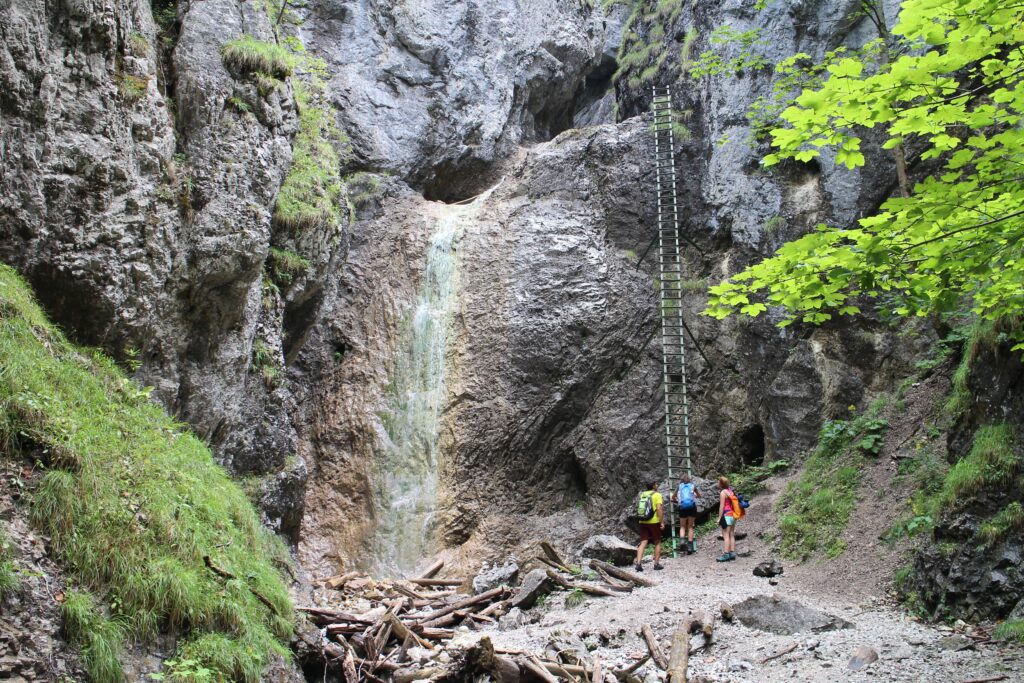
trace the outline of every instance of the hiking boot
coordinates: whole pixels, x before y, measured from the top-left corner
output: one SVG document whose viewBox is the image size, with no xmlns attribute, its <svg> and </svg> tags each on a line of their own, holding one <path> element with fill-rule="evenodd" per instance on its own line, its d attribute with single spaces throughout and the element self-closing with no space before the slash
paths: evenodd
<svg viewBox="0 0 1024 683">
<path fill-rule="evenodd" d="M 697 551 L 697 544 L 695 540 L 689 542 L 690 546 L 690 552 L 692 553 L 696 553 Z"/>
<path fill-rule="evenodd" d="M 731 552 L 727 553 L 728 557 L 726 559 L 726 561 L 732 561 L 737 559 L 737 557 L 735 553 L 734 552 Z"/>
<path fill-rule="evenodd" d="M 657 563 L 656 562 L 653 566 L 653 569 L 656 570 L 663 570 L 664 568 L 661 564 Z"/>
<path fill-rule="evenodd" d="M 732 559 L 729 553 L 725 553 L 715 559 L 719 562 L 724 562 L 728 561 Z"/>
<path fill-rule="evenodd" d="M 638 563 L 635 566 L 635 571 L 640 572 L 644 571 L 643 570 L 642 564 Z"/>
</svg>

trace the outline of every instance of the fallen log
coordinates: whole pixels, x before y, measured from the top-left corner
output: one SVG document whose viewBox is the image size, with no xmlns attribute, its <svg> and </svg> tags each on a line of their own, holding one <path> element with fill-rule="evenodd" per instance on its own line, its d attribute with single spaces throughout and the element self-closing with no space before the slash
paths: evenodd
<svg viewBox="0 0 1024 683">
<path fill-rule="evenodd" d="M 646 643 L 651 656 L 660 669 L 667 670 L 669 666 L 669 662 L 666 658 L 659 645 L 650 625 L 645 624 L 641 630 L 641 634 Z"/>
<path fill-rule="evenodd" d="M 548 566 L 559 571 L 564 572 L 568 574 L 573 574 L 572 570 L 567 566 L 558 563 L 553 561 L 546 557 L 539 555 L 535 559 Z"/>
<path fill-rule="evenodd" d="M 434 611 L 419 618 L 420 623 L 436 620 L 442 616 L 476 605 L 480 603 L 488 602 L 504 594 L 506 590 L 505 586 L 500 586 L 475 596 L 472 596 L 448 606 Z"/>
<path fill-rule="evenodd" d="M 443 568 L 445 564 L 443 560 L 437 560 L 423 571 L 418 578 L 424 580 L 433 578 Z"/>
<path fill-rule="evenodd" d="M 307 613 L 316 620 L 319 619 L 324 621 L 337 622 L 349 622 L 358 623 L 371 626 L 374 622 L 368 620 L 345 612 L 315 607 L 296 607 L 295 610 Z"/>
<path fill-rule="evenodd" d="M 542 541 L 540 545 L 545 555 L 557 564 L 567 567 L 569 566 L 561 557 L 555 548 L 547 541 Z"/>
<path fill-rule="evenodd" d="M 633 572 L 617 567 L 596 559 L 592 559 L 589 566 L 596 571 L 599 567 L 609 574 L 615 577 L 632 583 L 638 586 L 645 587 L 653 587 L 657 585 L 654 581 L 645 578 Z"/>
<path fill-rule="evenodd" d="M 434 640 L 445 640 L 453 638 L 455 633 L 454 629 L 432 628 L 422 628 L 421 633 L 422 637 Z"/>
<path fill-rule="evenodd" d="M 959 683 L 994 683 L 1000 681 L 1008 680 L 1008 675 L 1001 674 L 998 675 L 987 677 L 970 679 L 959 681 Z"/>
<path fill-rule="evenodd" d="M 359 576 L 361 572 L 352 571 L 323 580 L 323 584 L 327 589 L 337 590 L 343 587 L 350 580 Z"/>
<path fill-rule="evenodd" d="M 602 663 L 598 654 L 595 653 L 593 659 L 593 669 L 591 675 L 591 683 L 603 683 L 604 674 L 602 667 Z"/>
<path fill-rule="evenodd" d="M 353 654 L 351 648 L 346 647 L 342 665 L 342 670 L 346 683 L 360 683 L 358 675 L 355 666 Z"/>
<path fill-rule="evenodd" d="M 706 642 L 710 642 L 711 634 L 713 630 L 713 621 L 711 621 L 710 629 L 707 629 L 707 621 L 702 612 L 698 612 L 684 621 L 674 634 L 670 654 L 668 672 L 669 683 L 686 683 L 688 663 L 690 652 L 690 634 L 697 630 L 704 631 Z"/>
<path fill-rule="evenodd" d="M 392 626 L 392 631 L 398 638 L 403 640 L 409 637 L 418 645 L 426 649 L 433 649 L 433 645 L 415 633 L 401 620 L 393 612 L 388 612 L 386 617 Z"/>
<path fill-rule="evenodd" d="M 621 592 L 632 592 L 634 584 L 628 581 L 621 581 L 615 578 L 599 567 L 595 567 L 594 569 L 604 582 L 613 590 Z"/>
<path fill-rule="evenodd" d="M 409 579 L 409 582 L 421 586 L 433 586 L 456 587 L 461 586 L 465 581 L 461 579 L 445 579 L 423 578 L 415 578 L 413 579 Z"/>
<path fill-rule="evenodd" d="M 520 660 L 520 666 L 536 676 L 546 683 L 559 683 L 559 680 L 539 661 L 534 656 L 528 656 Z"/>
</svg>

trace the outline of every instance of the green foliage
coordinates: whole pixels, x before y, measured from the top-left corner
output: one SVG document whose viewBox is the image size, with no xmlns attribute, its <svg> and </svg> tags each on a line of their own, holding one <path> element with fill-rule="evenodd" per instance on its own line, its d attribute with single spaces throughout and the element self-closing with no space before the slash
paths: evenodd
<svg viewBox="0 0 1024 683">
<path fill-rule="evenodd" d="M 250 35 L 244 35 L 239 38 L 229 41 L 222 46 L 221 52 L 224 63 L 229 69 L 246 75 L 258 72 L 282 80 L 292 75 L 294 68 L 294 59 L 291 53 L 286 49 L 277 44 L 259 40 Z"/>
<path fill-rule="evenodd" d="M 993 633 L 994 637 L 1000 640 L 1015 642 L 1024 644 L 1024 620 L 1008 620 L 997 627 Z"/>
<path fill-rule="evenodd" d="M 710 38 L 711 49 L 701 54 L 698 60 L 689 71 L 694 78 L 724 74 L 740 77 L 749 72 L 756 72 L 767 68 L 771 65 L 759 51 L 768 44 L 762 37 L 760 28 L 756 28 L 741 32 L 728 25 L 724 25 L 715 29 Z"/>
<path fill-rule="evenodd" d="M 765 236 L 769 238 L 772 238 L 786 226 L 786 219 L 779 215 L 774 215 L 766 222 L 763 228 Z"/>
<path fill-rule="evenodd" d="M 148 39 L 142 34 L 138 32 L 133 32 L 129 35 L 128 44 L 132 53 L 139 57 L 148 57 L 150 48 Z"/>
<path fill-rule="evenodd" d="M 763 465 L 751 466 L 746 467 L 737 472 L 730 473 L 728 477 L 733 490 L 747 496 L 751 496 L 765 489 L 764 481 L 785 471 L 791 466 L 788 460 L 776 460 Z"/>
<path fill-rule="evenodd" d="M 1019 501 L 1014 501 L 1002 509 L 991 519 L 983 524 L 979 531 L 979 536 L 989 546 L 994 546 L 1004 539 L 1009 534 L 1024 529 L 1024 508 Z"/>
<path fill-rule="evenodd" d="M 273 562 L 287 563 L 286 549 L 261 527 L 258 515 L 240 489 L 214 461 L 208 448 L 149 399 L 149 390 L 138 387 L 101 353 L 73 347 L 46 319 L 27 288 L 10 267 L 0 266 L 0 441 L 6 451 L 58 446 L 64 456 L 51 464 L 34 495 L 31 516 L 34 524 L 51 537 L 53 550 L 81 591 L 70 596 L 64 607 L 68 635 L 80 644 L 93 680 L 117 681 L 116 654 L 124 638 L 149 638 L 163 630 L 183 636 L 181 643 L 224 678 L 254 682 L 271 653 L 285 654 L 292 613 L 285 585 Z M 227 669 L 200 646 L 213 634 L 234 644 L 240 660 Z M 205 556 L 238 578 L 227 582 L 205 566 Z M 109 617 L 100 612 L 97 603 L 107 606 Z M 257 593 L 274 606 L 268 609 Z"/>
<path fill-rule="evenodd" d="M 381 197 L 380 176 L 365 172 L 356 172 L 345 177 L 343 181 L 346 190 L 347 206 L 349 213 L 349 222 L 354 223 L 357 219 L 357 210 Z"/>
<path fill-rule="evenodd" d="M 566 595 L 564 603 L 566 607 L 571 609 L 580 606 L 585 603 L 587 596 L 585 592 L 579 588 L 575 588 Z"/>
<path fill-rule="evenodd" d="M 338 231 L 343 221 L 342 205 L 343 185 L 340 172 L 341 160 L 338 150 L 348 141 L 337 127 L 332 109 L 321 87 L 297 80 L 293 84 L 300 113 L 299 130 L 292 144 L 293 162 L 279 193 L 273 217 L 275 224 L 296 232 L 323 228 L 331 233 Z"/>
<path fill-rule="evenodd" d="M 83 665 L 90 679 L 97 683 L 118 683 L 124 679 L 119 657 L 127 631 L 124 621 L 106 617 L 101 612 L 92 596 L 85 591 L 69 589 L 61 606 L 64 632 L 68 639 L 79 647 Z"/>
<path fill-rule="evenodd" d="M 126 101 L 133 102 L 140 100 L 146 95 L 149 81 L 148 78 L 135 76 L 127 73 L 120 72 L 115 75 L 115 79 L 119 92 Z"/>
<path fill-rule="evenodd" d="M 877 418 L 871 410 L 852 421 L 829 421 L 822 428 L 816 448 L 808 458 L 800 479 L 790 485 L 782 496 L 779 520 L 782 534 L 781 545 L 783 556 L 803 560 L 821 549 L 829 559 L 840 555 L 845 549 L 845 544 L 840 537 L 856 505 L 856 501 L 866 454 L 877 454 L 886 422 Z"/>
<path fill-rule="evenodd" d="M 972 400 L 971 390 L 968 384 L 971 372 L 978 357 L 983 350 L 993 348 L 998 339 L 999 321 L 976 319 L 969 327 L 965 333 L 959 334 L 962 339 L 966 334 L 966 339 L 960 361 L 952 378 L 952 387 L 950 395 L 945 405 L 945 410 L 947 414 L 954 418 L 958 417 L 966 411 Z"/>
<path fill-rule="evenodd" d="M 881 300 L 886 310 L 898 315 L 921 315 L 954 308 L 966 297 L 978 315 L 990 319 L 1016 315 L 1024 304 L 1024 188 L 1018 171 L 1024 159 L 1024 130 L 1020 125 L 1024 101 L 1024 6 L 993 0 L 905 0 L 893 31 L 892 59 L 872 69 L 859 57 L 842 57 L 828 65 L 821 87 L 806 88 L 781 115 L 784 125 L 770 131 L 775 152 L 764 158 L 767 167 L 788 159 L 808 161 L 830 148 L 838 163 L 854 169 L 865 164 L 861 137 L 868 129 L 881 128 L 888 138 L 882 147 L 920 150 L 920 160 L 941 165 L 941 170 L 914 186 L 911 196 L 887 199 L 877 214 L 861 219 L 855 228 L 819 226 L 817 230 L 783 246 L 774 255 L 713 288 L 706 314 L 721 318 L 734 312 L 757 315 L 769 305 L 781 305 L 789 313 L 782 326 L 798 319 L 817 324 L 833 316 L 859 313 L 858 300 L 865 296 Z M 1017 348 L 1024 348 L 1024 330 L 1014 331 Z"/>
<path fill-rule="evenodd" d="M 309 260 L 294 252 L 276 247 L 270 247 L 266 267 L 274 283 L 286 287 L 292 283 L 294 279 L 306 273 L 311 266 Z"/>
<path fill-rule="evenodd" d="M 237 96 L 232 96 L 227 99 L 227 104 L 238 112 L 243 114 L 251 112 L 251 108 L 245 100 Z"/>
<path fill-rule="evenodd" d="M 618 68 L 612 79 L 617 83 L 624 79 L 630 89 L 636 90 L 653 81 L 666 66 L 671 55 L 667 47 L 665 27 L 673 25 L 682 10 L 682 0 L 631 0 L 632 10 L 623 28 L 622 41 L 617 58 Z M 693 39 L 687 49 L 692 50 Z M 620 4 L 630 4 L 623 0 Z M 684 51 L 688 47 L 684 41 Z"/>
<path fill-rule="evenodd" d="M 691 28 L 686 31 L 679 55 L 679 66 L 680 70 L 683 75 L 689 74 L 694 65 L 693 53 L 698 34 L 696 28 Z"/>
<path fill-rule="evenodd" d="M 1016 449 L 1015 435 L 1009 424 L 1004 423 L 981 427 L 975 435 L 972 447 L 968 455 L 957 462 L 948 473 L 938 499 L 940 509 L 952 509 L 965 498 L 986 490 L 1006 490 L 1014 484 L 1021 473 L 1023 461 Z"/>
<path fill-rule="evenodd" d="M 16 564 L 12 559 L 11 544 L 4 530 L 0 527 L 0 602 L 6 596 L 15 592 L 19 589 L 21 583 Z"/>
</svg>

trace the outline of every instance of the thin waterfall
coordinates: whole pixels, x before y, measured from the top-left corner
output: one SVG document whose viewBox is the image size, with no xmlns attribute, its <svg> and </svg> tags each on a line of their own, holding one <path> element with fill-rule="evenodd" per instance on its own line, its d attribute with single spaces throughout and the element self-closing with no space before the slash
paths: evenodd
<svg viewBox="0 0 1024 683">
<path fill-rule="evenodd" d="M 383 418 L 389 441 L 382 449 L 377 480 L 378 528 L 375 546 L 376 570 L 381 573 L 405 575 L 414 570 L 417 562 L 433 550 L 438 488 L 438 445 L 441 415 L 446 401 L 446 358 L 453 310 L 457 303 L 458 281 L 458 259 L 455 246 L 469 217 L 490 191 L 468 204 L 442 206 L 429 244 L 425 270 L 413 311 L 403 322 L 389 388 L 389 400 Z"/>
</svg>

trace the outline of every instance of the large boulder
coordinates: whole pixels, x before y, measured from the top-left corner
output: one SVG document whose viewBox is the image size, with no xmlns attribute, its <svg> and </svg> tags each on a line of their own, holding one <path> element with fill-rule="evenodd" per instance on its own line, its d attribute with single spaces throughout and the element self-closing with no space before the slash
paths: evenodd
<svg viewBox="0 0 1024 683">
<path fill-rule="evenodd" d="M 492 566 L 486 563 L 472 581 L 473 590 L 475 594 L 479 594 L 502 585 L 512 585 L 517 577 L 520 569 L 514 558 L 510 558 L 504 564 Z"/>
<path fill-rule="evenodd" d="M 522 610 L 527 610 L 533 607 L 539 598 L 546 595 L 554 589 L 554 582 L 549 578 L 545 569 L 534 569 L 524 578 L 518 591 L 511 600 L 511 606 L 520 608 Z"/>
<path fill-rule="evenodd" d="M 625 566 L 632 563 L 636 554 L 636 547 L 627 543 L 616 536 L 610 535 L 596 535 L 589 538 L 583 546 L 580 553 L 581 557 L 588 559 L 596 559 L 619 566 Z"/>
<path fill-rule="evenodd" d="M 735 617 L 747 627 L 782 635 L 791 635 L 799 633 L 815 633 L 852 627 L 852 624 L 838 617 L 810 608 L 795 600 L 763 595 L 758 595 L 747 599 L 733 606 Z"/>
</svg>

